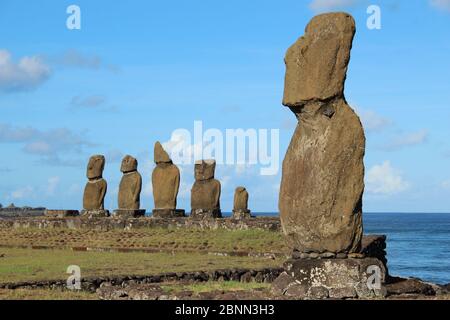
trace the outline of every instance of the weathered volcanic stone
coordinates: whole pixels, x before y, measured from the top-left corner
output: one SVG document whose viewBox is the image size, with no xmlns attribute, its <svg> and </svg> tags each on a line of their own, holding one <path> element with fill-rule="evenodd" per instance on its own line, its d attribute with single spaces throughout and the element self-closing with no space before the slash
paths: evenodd
<svg viewBox="0 0 450 320">
<path fill-rule="evenodd" d="M 177 197 L 180 181 L 180 172 L 176 165 L 173 164 L 169 156 L 160 143 L 156 141 L 154 149 L 154 160 L 157 165 L 153 171 L 152 176 L 152 180 L 155 209 L 176 209 Z"/>
<path fill-rule="evenodd" d="M 136 159 L 130 155 L 126 155 L 122 160 L 121 169 L 120 169 L 123 174 L 119 187 L 118 201 L 118 205 L 120 210 L 140 210 L 140 195 L 142 187 L 142 178 L 140 174 L 137 170 L 138 163 Z"/>
<path fill-rule="evenodd" d="M 362 198 L 364 187 L 364 170 L 365 136 L 359 117 L 347 104 L 343 94 L 344 84 L 355 28 L 355 23 L 352 17 L 345 13 L 332 13 L 317 16 L 307 25 L 305 34 L 288 51 L 285 58 L 286 68 L 285 88 L 283 104 L 291 109 L 299 121 L 283 162 L 282 177 L 279 199 L 279 208 L 283 231 L 286 235 L 290 246 L 300 252 L 323 252 L 344 253 L 360 252 L 362 232 Z"/>
<path fill-rule="evenodd" d="M 334 298 L 341 299 L 382 297 L 386 296 L 386 279 L 388 276 L 387 271 L 381 261 L 375 258 L 353 259 L 348 258 L 346 259 L 315 259 L 311 260 L 303 259 L 296 259 L 288 260 L 284 266 L 285 271 L 272 283 L 272 289 L 274 293 L 286 295 L 299 299 L 317 299 Z"/>
<path fill-rule="evenodd" d="M 45 216 L 50 217 L 61 218 L 68 217 L 72 217 L 79 216 L 80 212 L 77 210 L 54 210 L 48 209 L 46 210 L 45 211 Z"/>
<path fill-rule="evenodd" d="M 195 182 L 191 190 L 191 217 L 221 217 L 220 204 L 221 185 L 219 181 L 213 178 L 216 164 L 215 160 L 200 160 L 195 163 Z"/>
<path fill-rule="evenodd" d="M 177 195 L 179 190 L 180 180 L 180 172 L 177 166 L 173 164 L 167 152 L 163 148 L 160 142 L 156 142 L 154 148 L 154 159 L 156 166 L 152 174 L 152 181 L 154 202 L 155 208 L 153 211 L 153 217 L 169 217 L 184 216 L 184 210 L 176 210 L 177 202 Z"/>
<path fill-rule="evenodd" d="M 105 159 L 103 155 L 95 155 L 90 158 L 87 168 L 87 175 L 88 181 L 85 187 L 83 199 L 83 207 L 85 211 L 95 211 L 104 210 L 104 199 L 107 189 L 107 183 L 102 177 L 103 171 L 105 164 Z"/>
<path fill-rule="evenodd" d="M 248 201 L 249 195 L 245 187 L 237 187 L 235 191 L 234 198 L 233 214 L 233 218 L 238 219 L 249 218 L 251 217 L 250 212 L 248 208 Z"/>
</svg>

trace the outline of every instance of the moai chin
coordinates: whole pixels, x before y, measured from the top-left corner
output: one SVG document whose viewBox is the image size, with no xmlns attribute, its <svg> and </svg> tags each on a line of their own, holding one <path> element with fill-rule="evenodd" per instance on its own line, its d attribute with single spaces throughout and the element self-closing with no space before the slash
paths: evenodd
<svg viewBox="0 0 450 320">
<path fill-rule="evenodd" d="M 232 218 L 236 219 L 240 219 L 251 218 L 251 214 L 249 209 L 248 208 L 248 203 L 249 195 L 245 187 L 237 187 L 235 190 L 234 198 L 233 213 Z"/>
<path fill-rule="evenodd" d="M 218 218 L 222 217 L 220 207 L 221 184 L 218 180 L 214 179 L 214 175 L 216 163 L 215 160 L 201 160 L 195 162 L 195 181 L 191 191 L 191 218 Z"/>
<path fill-rule="evenodd" d="M 102 176 L 105 164 L 105 157 L 102 155 L 93 155 L 89 160 L 86 174 L 88 181 L 85 187 L 83 199 L 83 208 L 81 215 L 85 217 L 104 217 L 109 216 L 109 212 L 104 209 L 104 198 L 106 194 L 107 188 L 107 183 Z"/>
<path fill-rule="evenodd" d="M 153 217 L 158 218 L 185 217 L 185 211 L 181 209 L 177 209 L 177 198 L 180 182 L 180 172 L 177 166 L 174 165 L 167 152 L 163 148 L 161 144 L 157 141 L 154 147 L 154 160 L 156 166 L 152 173 L 152 181 L 154 204 L 155 208 L 153 210 Z"/>
<path fill-rule="evenodd" d="M 145 216 L 145 209 L 140 209 L 140 195 L 142 187 L 142 178 L 139 172 L 137 171 L 138 163 L 137 159 L 127 154 L 122 161 L 120 170 L 123 174 L 119 187 L 118 200 L 118 205 L 119 209 L 114 211 L 114 217 L 124 217 L 128 218 Z"/>
</svg>

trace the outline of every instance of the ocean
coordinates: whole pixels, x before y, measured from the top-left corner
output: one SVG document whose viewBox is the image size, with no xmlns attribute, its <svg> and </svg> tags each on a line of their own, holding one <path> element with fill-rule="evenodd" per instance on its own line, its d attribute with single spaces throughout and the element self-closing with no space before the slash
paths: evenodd
<svg viewBox="0 0 450 320">
<path fill-rule="evenodd" d="M 383 234 L 387 236 L 387 254 L 389 273 L 394 276 L 416 277 L 429 282 L 440 284 L 445 284 L 450 283 L 450 213 L 364 213 L 363 217 L 365 234 Z M 259 214 L 261 215 L 274 216 L 279 215 L 276 213 Z"/>
<path fill-rule="evenodd" d="M 450 283 L 450 213 L 367 213 L 363 214 L 365 234 L 383 234 L 387 235 L 387 254 L 389 271 L 391 275 L 395 275 L 409 277 L 416 277 L 423 280 L 439 284 L 445 284 Z"/>
</svg>

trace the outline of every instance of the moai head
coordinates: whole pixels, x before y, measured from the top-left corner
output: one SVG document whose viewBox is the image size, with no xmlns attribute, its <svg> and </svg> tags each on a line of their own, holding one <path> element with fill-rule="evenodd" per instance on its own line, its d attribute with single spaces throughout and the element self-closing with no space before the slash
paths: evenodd
<svg viewBox="0 0 450 320">
<path fill-rule="evenodd" d="M 129 155 L 126 155 L 123 159 L 121 165 L 121 172 L 126 173 L 130 172 L 137 171 L 137 168 L 138 164 L 137 159 Z"/>
<path fill-rule="evenodd" d="M 102 174 L 104 169 L 105 163 L 105 157 L 102 155 L 93 155 L 89 160 L 89 162 L 87 168 L 87 178 L 90 179 L 102 178 Z"/>
<path fill-rule="evenodd" d="M 163 163 L 172 163 L 172 162 L 168 154 L 163 148 L 160 142 L 158 140 L 155 144 L 154 149 L 154 161 L 156 164 Z"/>
<path fill-rule="evenodd" d="M 195 162 L 195 180 L 199 181 L 213 179 L 216 165 L 216 161 L 214 160 L 200 160 Z"/>
<path fill-rule="evenodd" d="M 245 192 L 246 192 L 246 188 L 244 187 L 238 187 L 235 189 L 235 193 L 240 195 L 241 194 Z"/>
<path fill-rule="evenodd" d="M 314 99 L 326 100 L 335 97 L 342 97 L 344 92 L 344 84 L 354 35 L 356 30 L 355 21 L 348 13 L 331 13 L 318 15 L 312 19 L 306 28 L 304 36 L 300 38 L 288 49 L 285 59 L 286 69 L 283 105 L 296 108 Z"/>
</svg>

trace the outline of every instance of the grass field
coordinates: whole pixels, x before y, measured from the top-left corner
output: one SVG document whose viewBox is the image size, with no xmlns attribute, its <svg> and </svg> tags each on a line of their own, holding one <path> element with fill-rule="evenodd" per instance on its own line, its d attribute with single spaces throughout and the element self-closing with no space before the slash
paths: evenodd
<svg viewBox="0 0 450 320">
<path fill-rule="evenodd" d="M 17 289 L 13 290 L 5 289 L 0 289 L 0 300 L 95 300 L 99 299 L 97 294 L 88 292 L 64 290 L 58 289 Z M 258 289 L 270 289 L 270 284 L 252 282 L 248 283 L 244 283 L 233 281 L 222 282 L 212 281 L 207 281 L 209 282 L 186 284 L 168 283 L 162 284 L 161 287 L 167 294 L 176 294 L 183 291 L 189 291 L 195 294 L 216 291 L 225 291 L 229 292 L 246 290 L 247 291 Z"/>
<path fill-rule="evenodd" d="M 172 229 L 154 228 L 148 229 L 100 231 L 96 230 L 73 230 L 64 228 L 54 229 L 37 229 L 19 228 L 17 229 L 0 229 L 0 246 L 29 246 L 74 247 L 113 248 L 158 249 L 170 251 L 186 251 L 233 252 L 238 251 L 256 253 L 285 253 L 287 249 L 282 233 L 255 229 L 247 230 L 227 230 L 223 229 L 211 230 L 190 229 L 186 228 Z"/>
<path fill-rule="evenodd" d="M 18 289 L 12 290 L 4 289 L 0 289 L 0 300 L 97 300 L 98 298 L 97 294 L 93 293 L 85 292 L 70 291 L 66 290 L 34 289 Z"/>
<path fill-rule="evenodd" d="M 41 250 L 0 248 L 0 283 L 39 280 L 67 279 L 66 268 L 71 265 L 78 265 L 81 269 L 81 277 L 96 276 L 133 275 L 149 275 L 167 272 L 210 270 L 229 268 L 260 268 L 281 266 L 284 259 L 280 258 L 274 259 L 246 257 L 218 256 L 195 253 L 153 253 L 133 252 L 129 253 L 107 252 L 80 252 L 69 250 Z"/>
</svg>

